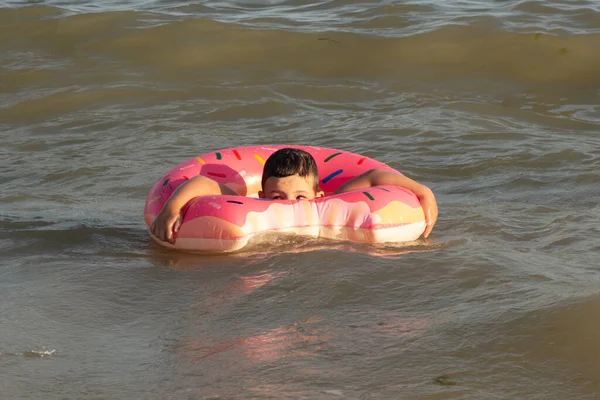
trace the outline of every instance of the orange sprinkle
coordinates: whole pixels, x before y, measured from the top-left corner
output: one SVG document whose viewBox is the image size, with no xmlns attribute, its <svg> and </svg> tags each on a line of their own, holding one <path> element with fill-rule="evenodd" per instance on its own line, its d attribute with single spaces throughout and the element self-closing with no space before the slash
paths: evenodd
<svg viewBox="0 0 600 400">
<path fill-rule="evenodd" d="M 161 196 L 159 195 L 157 196 L 156 196 L 149 200 L 148 204 L 150 204 L 161 198 Z"/>
<path fill-rule="evenodd" d="M 200 157 L 198 157 L 197 160 L 200 164 L 205 164 L 206 162 Z"/>
<path fill-rule="evenodd" d="M 263 166 L 265 164 L 265 160 L 258 154 L 255 153 L 254 156 Z"/>
</svg>

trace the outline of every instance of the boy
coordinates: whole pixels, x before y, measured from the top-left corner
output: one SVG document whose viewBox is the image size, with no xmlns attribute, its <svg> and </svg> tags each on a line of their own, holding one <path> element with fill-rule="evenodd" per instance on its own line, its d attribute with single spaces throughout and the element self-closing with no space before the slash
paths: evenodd
<svg viewBox="0 0 600 400">
<path fill-rule="evenodd" d="M 260 198 L 279 200 L 308 200 L 324 196 L 324 192 L 319 189 L 317 165 L 313 157 L 308 153 L 302 150 L 291 148 L 283 148 L 273 153 L 267 160 L 264 166 L 262 178 L 262 190 L 258 194 Z M 151 232 L 158 238 L 175 244 L 175 235 L 178 231 L 181 224 L 180 211 L 192 198 L 207 195 L 239 195 L 228 187 L 204 176 L 198 176 L 189 180 L 176 189 L 160 211 L 150 228 Z M 411 191 L 418 197 L 425 214 L 427 227 L 423 235 L 424 239 L 428 237 L 437 219 L 438 211 L 434 194 L 429 188 L 401 175 L 389 171 L 374 169 L 366 172 L 347 182 L 337 190 L 336 194 L 363 188 L 381 185 L 393 185 L 402 187 Z"/>
</svg>

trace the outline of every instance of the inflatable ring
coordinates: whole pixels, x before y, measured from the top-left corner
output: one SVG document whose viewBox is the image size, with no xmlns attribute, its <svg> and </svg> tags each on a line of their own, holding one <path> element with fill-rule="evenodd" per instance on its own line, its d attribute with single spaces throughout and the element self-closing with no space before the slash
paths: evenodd
<svg viewBox="0 0 600 400">
<path fill-rule="evenodd" d="M 416 240 L 425 230 L 425 217 L 417 197 L 408 190 L 393 186 L 377 186 L 334 195 L 335 190 L 347 181 L 369 170 L 376 168 L 398 172 L 385 164 L 364 156 L 345 151 L 319 147 L 292 146 L 254 146 L 221 150 L 201 155 L 186 161 L 169 171 L 153 185 L 146 200 L 144 214 L 146 225 L 150 226 L 175 189 L 191 177 L 202 175 L 226 185 L 241 196 L 213 195 L 197 197 L 186 204 L 182 211 L 182 222 L 174 244 L 164 242 L 151 235 L 160 244 L 170 248 L 217 252 L 230 252 L 243 248 L 253 236 L 269 232 L 291 232 L 304 235 L 366 243 L 407 242 Z M 315 158 L 318 167 L 320 189 L 325 192 L 325 196 L 309 200 L 274 200 L 257 198 L 265 160 L 275 151 L 284 147 L 294 147 L 308 152 Z"/>
</svg>

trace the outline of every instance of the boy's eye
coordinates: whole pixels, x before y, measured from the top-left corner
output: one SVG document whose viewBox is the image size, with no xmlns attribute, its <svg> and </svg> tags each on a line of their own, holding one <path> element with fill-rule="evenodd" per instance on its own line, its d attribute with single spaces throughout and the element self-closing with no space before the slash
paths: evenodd
<svg viewBox="0 0 600 400">
<path fill-rule="evenodd" d="M 306 199 L 306 196 L 300 195 L 296 197 L 297 200 Z"/>
<path fill-rule="evenodd" d="M 275 196 L 273 196 L 272 199 L 277 200 L 281 200 L 282 198 L 281 196 L 277 195 Z"/>
</svg>

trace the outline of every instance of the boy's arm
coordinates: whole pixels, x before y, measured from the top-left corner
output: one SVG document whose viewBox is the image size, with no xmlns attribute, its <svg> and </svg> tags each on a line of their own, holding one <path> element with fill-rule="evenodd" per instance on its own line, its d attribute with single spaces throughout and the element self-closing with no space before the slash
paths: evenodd
<svg viewBox="0 0 600 400">
<path fill-rule="evenodd" d="M 234 191 L 223 185 L 209 178 L 202 176 L 198 176 L 189 180 L 177 188 L 172 194 L 163 207 L 150 227 L 152 234 L 162 241 L 167 241 L 172 244 L 176 243 L 174 234 L 178 231 L 181 224 L 181 209 L 191 200 L 196 197 L 208 195 L 238 195 Z"/>
<path fill-rule="evenodd" d="M 381 185 L 392 185 L 401 187 L 412 191 L 418 198 L 421 204 L 425 214 L 426 224 L 426 229 L 423 235 L 424 239 L 428 237 L 434 226 L 438 216 L 438 209 L 435 197 L 431 189 L 403 175 L 389 171 L 378 169 L 372 169 L 347 182 L 336 190 L 336 194 L 359 189 L 364 188 Z"/>
</svg>

